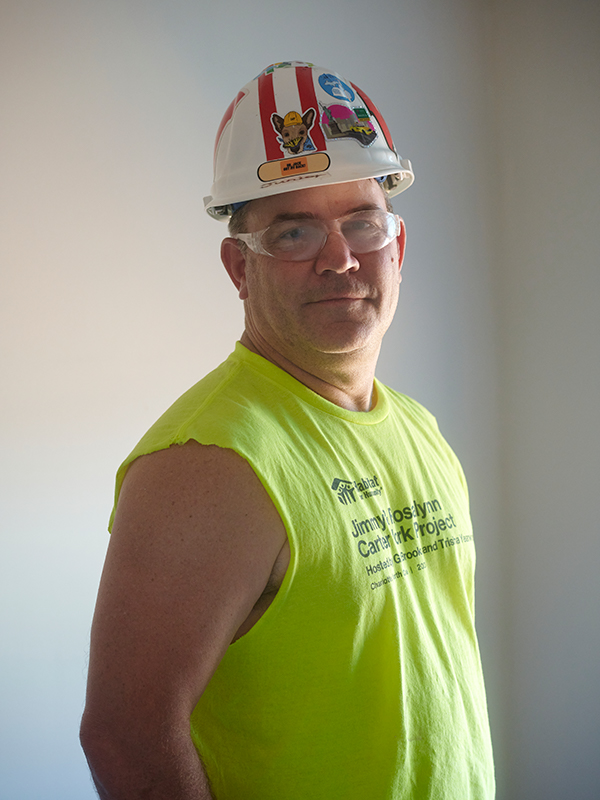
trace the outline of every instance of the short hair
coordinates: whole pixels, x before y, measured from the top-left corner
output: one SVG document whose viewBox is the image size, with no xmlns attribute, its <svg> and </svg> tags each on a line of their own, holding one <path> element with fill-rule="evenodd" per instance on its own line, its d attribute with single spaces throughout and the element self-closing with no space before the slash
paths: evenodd
<svg viewBox="0 0 600 800">
<path fill-rule="evenodd" d="M 246 232 L 248 211 L 251 201 L 245 203 L 234 211 L 229 220 L 228 227 L 230 236 L 234 238 L 237 234 Z"/>
<path fill-rule="evenodd" d="M 228 226 L 229 234 L 230 236 L 235 238 L 238 234 L 246 232 L 248 212 L 249 207 L 253 201 L 248 201 L 235 210 L 229 220 Z M 393 205 L 389 196 L 382 188 L 382 192 L 385 200 L 386 210 L 391 213 L 394 213 Z M 245 244 L 240 241 L 240 245 Z"/>
</svg>

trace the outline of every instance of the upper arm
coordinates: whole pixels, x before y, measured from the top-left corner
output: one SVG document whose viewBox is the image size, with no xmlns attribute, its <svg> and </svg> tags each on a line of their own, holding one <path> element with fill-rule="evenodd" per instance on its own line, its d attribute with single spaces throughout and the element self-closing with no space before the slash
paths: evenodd
<svg viewBox="0 0 600 800">
<path fill-rule="evenodd" d="M 270 498 L 247 462 L 230 450 L 190 443 L 142 457 L 132 464 L 123 485 L 99 591 L 92 633 L 86 714 L 92 726 L 118 724 L 143 727 L 156 718 L 167 724 L 170 717 L 188 721 L 189 715 L 237 631 L 260 596 L 286 538 L 285 528 Z"/>
</svg>

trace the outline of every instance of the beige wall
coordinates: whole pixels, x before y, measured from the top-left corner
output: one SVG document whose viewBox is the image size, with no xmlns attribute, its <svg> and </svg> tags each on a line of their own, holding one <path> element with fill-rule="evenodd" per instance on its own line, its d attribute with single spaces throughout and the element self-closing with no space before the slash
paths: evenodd
<svg viewBox="0 0 600 800">
<path fill-rule="evenodd" d="M 495 289 L 500 314 L 498 330 L 502 453 L 502 524 L 506 660 L 504 695 L 511 708 L 506 718 L 507 798 L 590 799 L 600 797 L 600 690 L 598 686 L 600 655 L 600 523 L 594 507 L 600 483 L 600 264 L 600 5 L 583 1 L 513 0 L 497 4 L 494 29 L 495 144 L 499 153 L 496 196 Z"/>
<path fill-rule="evenodd" d="M 279 2 L 217 4 L 188 0 L 4 0 L 0 5 L 0 240 L 2 360 L 2 548 L 0 786 L 11 800 L 94 797 L 76 739 L 83 698 L 88 629 L 104 551 L 114 469 L 145 429 L 175 397 L 225 356 L 241 329 L 241 308 L 217 260 L 222 227 L 205 217 L 201 203 L 210 183 L 212 140 L 222 112 L 241 85 L 270 62 L 295 57 L 335 68 L 365 88 L 385 114 L 402 156 L 412 159 L 418 180 L 394 205 L 406 219 L 409 237 L 400 309 L 382 354 L 379 377 L 429 406 L 465 465 L 478 541 L 478 624 L 487 676 L 501 800 L 583 800 L 597 795 L 598 711 L 598 524 L 592 501 L 598 484 L 598 352 L 599 18 L 596 4 L 582 0 L 479 2 L 475 0 L 378 0 L 367 7 L 355 0 L 324 4 L 307 0 L 294 20 Z"/>
</svg>

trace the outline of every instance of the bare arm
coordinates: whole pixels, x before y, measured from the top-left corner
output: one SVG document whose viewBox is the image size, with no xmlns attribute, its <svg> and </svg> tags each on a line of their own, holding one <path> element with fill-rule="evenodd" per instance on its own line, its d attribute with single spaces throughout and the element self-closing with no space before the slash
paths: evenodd
<svg viewBox="0 0 600 800">
<path fill-rule="evenodd" d="M 287 541 L 284 526 L 269 497 L 248 464 L 232 451 L 190 443 L 139 458 L 130 468 L 123 487 L 100 587 L 92 631 L 87 699 L 80 736 L 101 800 L 207 800 L 212 797 L 203 768 L 190 737 L 190 714 L 238 630 L 247 631 L 256 604 Z"/>
</svg>

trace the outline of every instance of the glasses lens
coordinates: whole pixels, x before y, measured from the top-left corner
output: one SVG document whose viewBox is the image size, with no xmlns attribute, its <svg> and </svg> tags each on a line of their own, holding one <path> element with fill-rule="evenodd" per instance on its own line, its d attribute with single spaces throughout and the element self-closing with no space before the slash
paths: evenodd
<svg viewBox="0 0 600 800">
<path fill-rule="evenodd" d="M 265 251 L 274 257 L 290 260 L 301 260 L 311 258 L 319 252 L 325 240 L 326 230 L 323 224 L 317 220 L 290 220 L 276 223 L 267 228 L 262 237 L 261 244 Z"/>
<path fill-rule="evenodd" d="M 371 210 L 373 211 L 357 212 L 345 218 L 342 223 L 341 228 L 342 233 L 351 251 L 355 253 L 367 253 L 376 251 L 383 248 L 394 238 L 396 229 L 396 221 L 394 215 L 384 211 Z"/>
<path fill-rule="evenodd" d="M 273 257 L 291 261 L 299 261 L 312 259 L 318 254 L 324 245 L 329 232 L 329 226 L 327 222 L 315 219 L 294 219 L 274 223 L 261 233 L 260 244 L 262 250 Z M 341 232 L 351 252 L 362 254 L 376 251 L 387 245 L 397 234 L 396 216 L 381 209 L 374 209 L 355 212 L 339 220 Z"/>
</svg>

